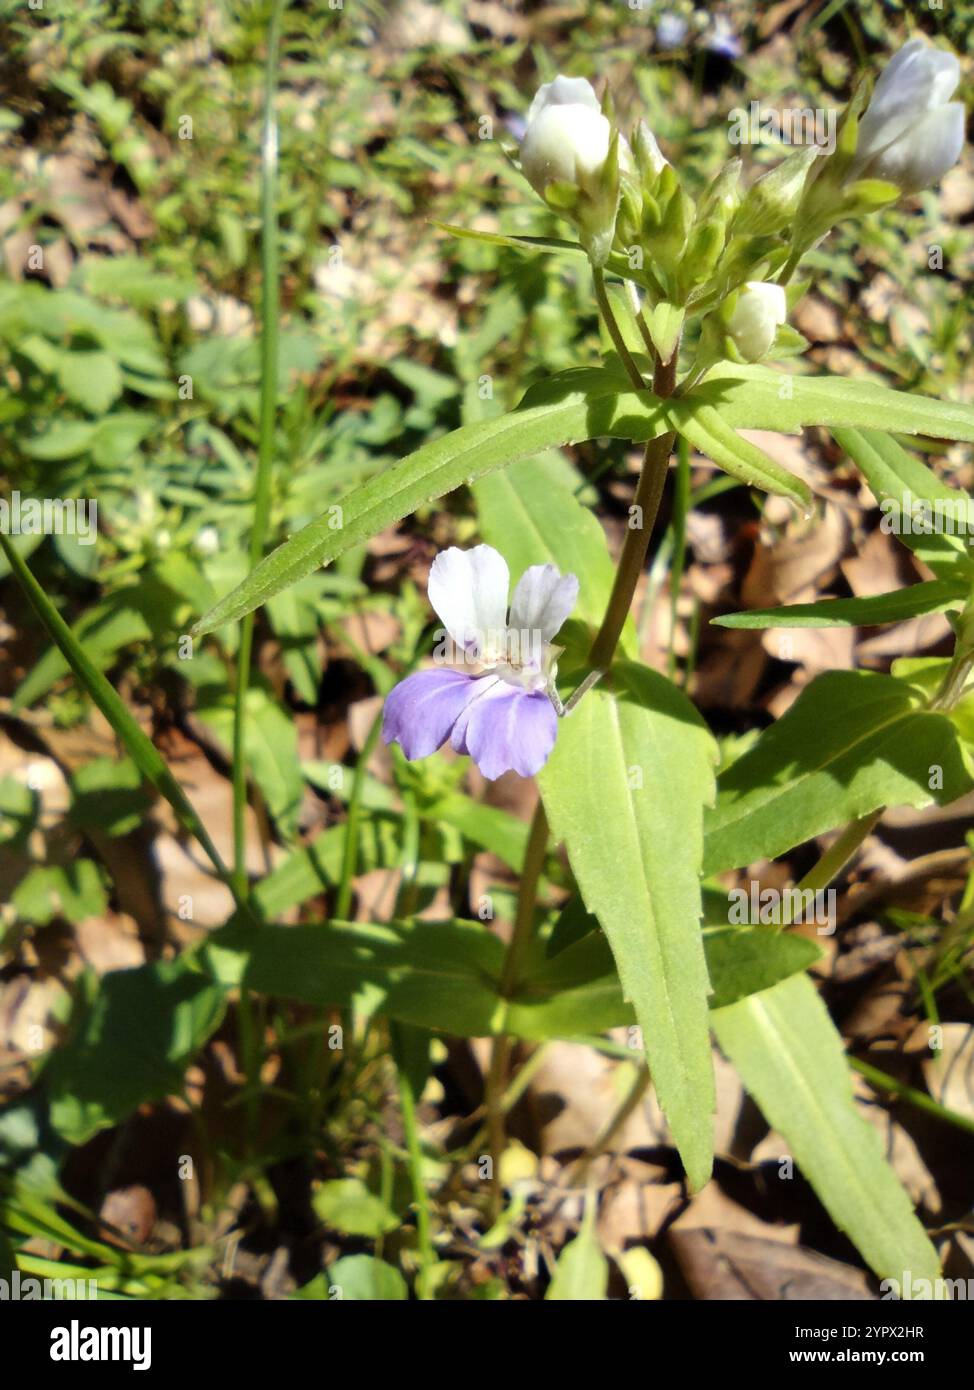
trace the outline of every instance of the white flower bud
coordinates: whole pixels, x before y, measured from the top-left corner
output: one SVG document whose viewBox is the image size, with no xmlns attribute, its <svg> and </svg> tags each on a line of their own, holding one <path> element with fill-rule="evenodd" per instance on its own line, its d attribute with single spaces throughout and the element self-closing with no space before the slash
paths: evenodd
<svg viewBox="0 0 974 1390">
<path fill-rule="evenodd" d="M 755 362 L 767 354 L 775 339 L 777 328 L 786 321 L 787 311 L 785 292 L 781 286 L 773 283 L 750 281 L 739 291 L 737 301 L 726 323 L 727 331 L 741 355 L 747 362 Z"/>
<path fill-rule="evenodd" d="M 610 120 L 602 113 L 597 96 L 588 81 L 560 76 L 540 88 L 531 105 L 520 153 L 522 172 L 538 194 L 571 218 L 579 229 L 580 239 L 594 264 L 603 265 L 611 247 L 619 200 L 619 173 L 632 169 L 631 151 L 624 139 L 615 136 Z M 548 191 L 551 184 L 568 185 L 567 198 L 563 189 Z M 615 137 L 616 160 L 608 162 Z"/>
<path fill-rule="evenodd" d="M 957 161 L 964 141 L 965 113 L 962 103 L 949 101 L 960 80 L 960 65 L 955 55 L 929 46 L 921 39 L 911 40 L 896 54 L 881 74 L 868 107 L 859 122 L 856 155 L 848 175 L 849 179 L 874 178 L 892 182 L 908 195 L 937 182 Z"/>
<path fill-rule="evenodd" d="M 560 76 L 540 88 L 529 109 L 526 132 L 520 150 L 522 170 L 534 189 L 543 197 L 546 186 L 553 181 L 582 185 L 599 172 L 607 157 L 611 136 L 610 123 L 602 114 L 595 92 L 587 81 Z"/>
</svg>

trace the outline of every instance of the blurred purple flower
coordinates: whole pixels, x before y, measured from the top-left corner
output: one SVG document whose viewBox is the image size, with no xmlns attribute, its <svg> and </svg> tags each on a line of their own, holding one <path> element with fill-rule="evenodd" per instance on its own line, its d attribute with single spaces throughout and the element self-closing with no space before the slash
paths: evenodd
<svg viewBox="0 0 974 1390">
<path fill-rule="evenodd" d="M 689 27 L 687 21 L 679 15 L 669 13 L 665 13 L 660 16 L 656 26 L 656 42 L 658 47 L 665 50 L 673 49 L 681 46 L 685 41 Z"/>
<path fill-rule="evenodd" d="M 455 647 L 453 661 L 477 666 L 477 674 L 440 667 L 415 673 L 398 684 L 385 701 L 383 741 L 399 743 L 409 761 L 429 756 L 449 739 L 456 752 L 470 755 L 486 778 L 494 780 L 510 769 L 526 777 L 539 772 L 554 746 L 558 718 L 549 695 L 558 651 L 551 642 L 576 604 L 579 582 L 573 574 L 562 576 L 553 564 L 533 566 L 524 572 L 515 589 L 508 618 L 509 570 L 503 557 L 491 547 L 482 544 L 466 552 L 454 547 L 437 556 L 430 571 L 429 598 Z"/>
<path fill-rule="evenodd" d="M 741 56 L 742 50 L 742 44 L 740 39 L 733 30 L 728 19 L 721 15 L 714 16 L 712 29 L 705 38 L 704 45 L 707 49 L 729 59 L 735 59 Z"/>
</svg>

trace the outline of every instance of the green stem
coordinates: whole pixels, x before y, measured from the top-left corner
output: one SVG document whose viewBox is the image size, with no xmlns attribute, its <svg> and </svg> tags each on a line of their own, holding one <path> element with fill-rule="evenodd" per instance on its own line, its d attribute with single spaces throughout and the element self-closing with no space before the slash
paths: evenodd
<svg viewBox="0 0 974 1390">
<path fill-rule="evenodd" d="M 875 1087 L 890 1094 L 943 1121 L 969 1133 L 974 1133 L 974 1119 L 949 1109 L 925 1093 L 898 1080 L 860 1059 L 850 1056 L 848 1060 L 851 1067 L 860 1073 Z"/>
<path fill-rule="evenodd" d="M 278 225 L 276 198 L 278 159 L 278 132 L 275 108 L 282 18 L 286 0 L 273 0 L 268 28 L 261 158 L 261 254 L 262 276 L 261 331 L 261 379 L 258 460 L 255 486 L 254 515 L 249 547 L 250 570 L 254 569 L 262 557 L 269 527 L 272 465 L 274 456 L 278 377 L 278 324 L 280 308 Z M 256 609 L 243 618 L 236 668 L 233 741 L 233 813 L 234 877 L 237 889 L 243 897 L 247 892 L 245 817 L 247 796 L 247 773 L 245 751 L 246 701 L 251 665 Z"/>
<path fill-rule="evenodd" d="M 838 875 L 847 864 L 884 814 L 885 806 L 850 823 L 831 846 L 825 851 L 809 872 L 799 882 L 794 889 L 795 897 L 786 897 L 782 926 L 791 925 L 791 909 L 798 895 L 807 891 L 817 892 L 826 888 Z"/>
<path fill-rule="evenodd" d="M 531 939 L 538 888 L 547 847 L 549 830 L 543 803 L 539 800 L 531 823 L 522 871 L 512 935 L 506 948 L 498 989 L 499 995 L 505 1003 L 512 998 L 518 985 L 525 952 Z M 492 1168 L 491 1193 L 491 1218 L 496 1221 L 502 1206 L 500 1164 L 505 1145 L 505 1115 L 503 1099 L 512 1041 L 502 1025 L 494 1038 L 485 1089 L 485 1104 Z"/>
<path fill-rule="evenodd" d="M 351 910 L 352 884 L 357 860 L 359 826 L 367 765 L 378 740 L 382 723 L 381 707 L 370 728 L 365 740 L 353 774 L 352 788 L 347 807 L 341 873 L 336 899 L 334 917 L 340 921 L 347 921 Z"/>
<path fill-rule="evenodd" d="M 629 1090 L 598 1136 L 580 1157 L 571 1172 L 570 1181 L 573 1185 L 583 1185 L 592 1163 L 604 1152 L 617 1136 L 644 1096 L 649 1086 L 651 1078 L 648 1067 L 643 1063 L 638 1069 Z"/>
<path fill-rule="evenodd" d="M 416 1100 L 406 1067 L 397 1063 L 397 1071 L 400 1107 L 411 1183 L 416 1211 L 416 1227 L 420 1268 L 416 1283 L 417 1296 L 423 1301 L 433 1297 L 429 1288 L 430 1274 L 435 1263 L 435 1252 L 432 1241 L 430 1205 L 423 1176 L 421 1143 L 416 1112 Z M 400 1052 L 394 1041 L 393 1053 Z M 393 1035 L 398 1029 L 399 1025 L 393 1024 Z"/>
<path fill-rule="evenodd" d="M 593 265 L 592 270 L 596 299 L 614 346 L 629 376 L 635 390 L 640 392 L 648 388 L 626 344 L 607 293 L 602 269 Z"/>
<path fill-rule="evenodd" d="M 674 436 L 672 432 L 653 439 L 647 444 L 642 468 L 633 503 L 641 524 L 627 530 L 611 594 L 601 626 L 590 651 L 589 664 L 595 669 L 608 670 L 610 666 L 629 611 L 644 564 L 663 492 Z M 671 396 L 675 386 L 677 349 L 668 363 L 657 362 L 654 376 L 653 391 L 661 400 Z"/>
</svg>

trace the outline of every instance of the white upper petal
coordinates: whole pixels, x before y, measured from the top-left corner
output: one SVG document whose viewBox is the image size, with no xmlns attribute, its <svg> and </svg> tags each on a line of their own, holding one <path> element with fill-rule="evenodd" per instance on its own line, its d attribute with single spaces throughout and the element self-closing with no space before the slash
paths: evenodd
<svg viewBox="0 0 974 1390">
<path fill-rule="evenodd" d="M 574 608 L 578 596 L 579 582 L 574 574 L 561 575 L 557 567 L 551 564 L 532 566 L 526 570 L 517 584 L 512 600 L 509 626 L 512 632 L 519 634 L 522 644 L 546 643 L 552 640 Z M 539 634 L 533 639 L 530 634 Z"/>
<path fill-rule="evenodd" d="M 885 148 L 872 160 L 867 171 L 870 176 L 889 180 L 898 185 L 906 195 L 933 185 L 957 162 L 965 139 L 966 110 L 963 104 L 958 102 L 939 107 L 926 113 L 911 130 Z"/>
<path fill-rule="evenodd" d="M 954 92 L 960 79 L 960 64 L 955 55 L 929 46 L 920 39 L 910 41 L 896 54 L 881 74 L 868 107 L 859 124 L 857 147 L 857 164 L 860 169 L 870 155 L 883 148 L 912 128 L 926 112 L 943 106 Z"/>
<path fill-rule="evenodd" d="M 542 85 L 536 94 L 528 111 L 527 122 L 529 126 L 542 110 L 549 106 L 578 104 L 586 106 L 597 112 L 601 109 L 599 101 L 590 83 L 582 78 L 571 78 L 559 75 L 551 82 Z"/>
<path fill-rule="evenodd" d="M 468 550 L 452 547 L 437 556 L 431 568 L 428 589 L 430 602 L 456 644 L 464 650 L 482 653 L 495 642 L 503 643 L 510 581 L 507 563 L 498 551 L 487 545 L 480 545 Z"/>
</svg>

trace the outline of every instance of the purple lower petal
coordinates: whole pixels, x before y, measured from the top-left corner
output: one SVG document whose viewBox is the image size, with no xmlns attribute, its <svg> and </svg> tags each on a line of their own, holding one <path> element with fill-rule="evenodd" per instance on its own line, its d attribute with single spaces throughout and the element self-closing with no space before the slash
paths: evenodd
<svg viewBox="0 0 974 1390">
<path fill-rule="evenodd" d="M 414 760 L 428 756 L 438 749 L 448 738 L 455 723 L 467 704 L 475 695 L 478 681 L 465 673 L 444 669 L 433 669 L 415 673 L 398 684 L 386 698 L 383 722 L 383 738 L 385 743 L 398 742 L 408 760 Z"/>
<path fill-rule="evenodd" d="M 536 774 L 545 763 L 554 745 L 557 731 L 557 716 L 546 694 L 528 691 L 500 680 L 468 705 L 462 720 L 462 736 L 464 745 L 485 777 L 492 781 L 510 769 L 526 777 Z"/>
</svg>

